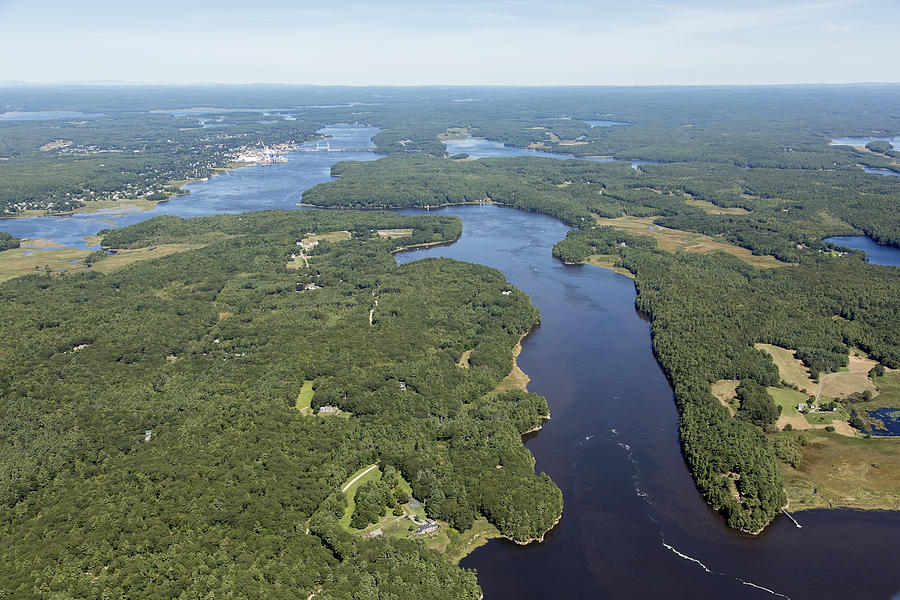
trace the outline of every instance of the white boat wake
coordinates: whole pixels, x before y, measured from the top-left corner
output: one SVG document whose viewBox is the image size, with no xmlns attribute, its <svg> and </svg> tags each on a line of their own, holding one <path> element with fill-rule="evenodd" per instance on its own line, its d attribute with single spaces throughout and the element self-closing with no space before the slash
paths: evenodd
<svg viewBox="0 0 900 600">
<path fill-rule="evenodd" d="M 681 552 L 666 541 L 658 521 L 648 511 L 646 515 L 650 521 L 657 525 L 659 538 L 662 546 L 682 559 L 696 564 L 708 574 L 729 578 L 739 583 L 787 600 L 791 600 L 789 596 L 738 577 L 710 569 L 705 563 L 698 559 Z M 616 444 L 624 450 L 626 457 L 633 466 L 632 485 L 635 494 L 647 504 L 648 510 L 653 504 L 650 495 L 641 488 L 639 465 L 629 444 L 620 440 L 620 435 L 616 429 L 610 429 L 611 436 L 616 439 Z M 785 511 L 783 511 L 795 524 L 798 528 L 802 527 L 794 518 Z"/>
</svg>

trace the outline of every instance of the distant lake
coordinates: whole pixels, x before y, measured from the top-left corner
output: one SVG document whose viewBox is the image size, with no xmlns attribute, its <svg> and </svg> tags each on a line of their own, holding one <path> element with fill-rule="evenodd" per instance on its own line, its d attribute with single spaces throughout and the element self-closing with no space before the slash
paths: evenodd
<svg viewBox="0 0 900 600">
<path fill-rule="evenodd" d="M 511 147 L 500 142 L 479 138 L 464 138 L 446 141 L 447 151 L 450 155 L 464 153 L 475 159 L 490 157 L 517 157 L 521 156 L 538 157 L 566 160 L 570 159 L 585 160 L 596 162 L 614 162 L 616 159 L 605 157 L 579 157 L 571 155 Z"/>
<path fill-rule="evenodd" d="M 583 121 L 593 128 L 596 127 L 609 127 L 617 125 L 630 125 L 630 123 L 625 122 L 621 122 L 609 120 L 585 120 Z"/>
<path fill-rule="evenodd" d="M 894 137 L 849 137 L 835 138 L 830 141 L 834 144 L 851 146 L 861 148 L 874 141 L 888 141 L 896 151 L 896 149 L 900 148 L 900 136 L 896 136 Z"/>
<path fill-rule="evenodd" d="M 606 157 L 584 157 L 565 154 L 510 147 L 500 142 L 479 138 L 466 138 L 446 141 L 447 151 L 450 155 L 465 153 L 471 158 L 476 159 L 491 157 L 518 157 L 523 156 L 564 160 L 584 160 L 594 162 L 616 162 L 617 159 Z M 630 162 L 632 168 L 638 170 L 641 165 L 654 164 L 664 164 L 659 162 L 651 161 L 636 160 Z"/>
<path fill-rule="evenodd" d="M 16 121 L 39 120 L 49 120 L 69 118 L 89 118 L 102 116 L 102 113 L 87 113 L 75 111 L 47 111 L 25 112 L 10 111 L 8 112 L 0 113 L 0 121 Z"/>
<path fill-rule="evenodd" d="M 895 176 L 900 177 L 900 172 L 898 172 L 888 169 L 875 168 L 863 167 L 864 171 L 867 173 L 883 175 L 888 176 Z"/>
<path fill-rule="evenodd" d="M 867 262 L 877 265 L 894 266 L 900 266 L 900 248 L 878 244 L 873 240 L 867 236 L 837 236 L 823 239 L 824 242 L 859 250 L 866 252 L 867 256 Z"/>
</svg>

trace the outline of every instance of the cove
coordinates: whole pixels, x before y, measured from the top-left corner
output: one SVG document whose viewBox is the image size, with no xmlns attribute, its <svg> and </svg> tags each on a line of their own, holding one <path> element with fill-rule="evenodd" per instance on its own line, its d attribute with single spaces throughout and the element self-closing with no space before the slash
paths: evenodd
<svg viewBox="0 0 900 600">
<path fill-rule="evenodd" d="M 863 251 L 867 254 L 867 262 L 877 265 L 894 266 L 900 266 L 900 248 L 879 244 L 867 236 L 837 236 L 823 239 L 822 241 L 828 243 Z"/>
<path fill-rule="evenodd" d="M 609 157 L 583 157 L 566 154 L 548 152 L 537 150 L 516 148 L 508 146 L 503 143 L 482 138 L 463 138 L 444 141 L 448 154 L 452 155 L 464 153 L 473 159 L 500 157 L 519 157 L 526 156 L 542 158 L 550 158 L 560 160 L 582 160 L 594 162 L 617 162 L 617 159 Z M 642 165 L 665 164 L 660 162 L 652 161 L 636 160 L 630 161 L 632 168 L 639 170 Z"/>
<path fill-rule="evenodd" d="M 190 194 L 174 197 L 145 212 L 126 212 L 78 213 L 70 215 L 0 219 L 0 230 L 21 238 L 48 238 L 65 246 L 85 248 L 84 237 L 96 235 L 103 228 L 123 227 L 161 215 L 171 215 L 185 218 L 268 209 L 296 209 L 303 191 L 319 183 L 331 180 L 330 169 L 334 163 L 346 160 L 373 160 L 379 157 L 371 151 L 358 150 L 365 147 L 374 148 L 370 138 L 377 132 L 377 128 L 354 126 L 329 126 L 318 131 L 328 137 L 331 151 L 307 151 L 316 148 L 316 142 L 304 143 L 297 152 L 287 154 L 288 162 L 267 166 L 249 166 L 217 175 L 208 180 L 190 183 L 183 187 Z"/>
</svg>

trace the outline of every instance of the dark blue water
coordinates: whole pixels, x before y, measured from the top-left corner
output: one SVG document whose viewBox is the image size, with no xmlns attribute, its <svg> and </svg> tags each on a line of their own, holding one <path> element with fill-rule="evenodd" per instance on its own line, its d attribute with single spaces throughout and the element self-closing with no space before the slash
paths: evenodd
<svg viewBox="0 0 900 600">
<path fill-rule="evenodd" d="M 883 408 L 873 411 L 869 411 L 869 416 L 880 420 L 883 422 L 885 429 L 872 429 L 872 435 L 879 436 L 900 436 L 900 409 Z"/>
<path fill-rule="evenodd" d="M 873 240 L 867 236 L 836 236 L 823 239 L 824 242 L 859 250 L 866 252 L 867 256 L 867 262 L 877 265 L 896 266 L 900 266 L 900 248 L 878 244 Z"/>
<path fill-rule="evenodd" d="M 244 212 L 265 209 L 297 209 L 303 192 L 314 185 L 330 180 L 330 168 L 334 163 L 344 160 L 372 160 L 378 157 L 372 152 L 340 151 L 344 148 L 372 147 L 371 137 L 378 129 L 358 126 L 333 126 L 321 130 L 322 134 L 330 136 L 329 142 L 332 152 L 311 152 L 301 151 L 287 154 L 288 162 L 265 166 L 252 165 L 218 175 L 204 182 L 194 182 L 184 187 L 190 194 L 173 198 L 148 211 L 127 213 L 114 212 L 60 216 L 0 219 L 0 230 L 21 238 L 49 238 L 67 246 L 85 248 L 84 237 L 94 235 L 101 229 L 128 225 L 161 215 L 188 217 Z M 315 141 L 300 148 L 315 148 Z"/>
<path fill-rule="evenodd" d="M 90 118 L 103 115 L 100 113 L 87 113 L 75 111 L 48 111 L 26 112 L 16 112 L 10 112 L 0 113 L 0 121 L 14 121 L 37 120 L 51 120 L 69 118 Z"/>
<path fill-rule="evenodd" d="M 477 569 L 486 599 L 557 598 L 887 598 L 900 589 L 900 575 L 893 566 L 896 542 L 900 539 L 900 512 L 811 511 L 795 514 L 802 528 L 781 516 L 758 538 L 734 533 L 699 497 L 679 451 L 677 415 L 671 389 L 652 354 L 649 324 L 634 310 L 634 281 L 598 267 L 565 265 L 551 256 L 552 243 L 563 237 L 568 228 L 552 218 L 494 205 L 448 207 L 440 212 L 463 218 L 463 236 L 452 245 L 398 253 L 397 260 L 402 263 L 428 256 L 443 256 L 490 265 L 505 273 L 510 282 L 527 292 L 542 314 L 542 324 L 524 340 L 518 363 L 532 379 L 529 390 L 547 396 L 553 418 L 526 442 L 536 458 L 536 470 L 547 472 L 564 492 L 564 519 L 543 543 L 524 547 L 496 539 L 464 559 L 461 566 Z M 832 577 L 834 565 L 853 565 L 853 577 Z"/>
</svg>

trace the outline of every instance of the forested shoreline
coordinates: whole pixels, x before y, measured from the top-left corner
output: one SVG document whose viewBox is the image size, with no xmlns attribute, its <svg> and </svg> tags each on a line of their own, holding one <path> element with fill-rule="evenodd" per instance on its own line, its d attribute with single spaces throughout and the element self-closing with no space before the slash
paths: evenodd
<svg viewBox="0 0 900 600">
<path fill-rule="evenodd" d="M 29 275 L 0 284 L 3 309 L 0 429 L 0 522 L 4 570 L 1 588 L 20 598 L 58 593 L 99 597 L 99 592 L 160 597 L 214 590 L 261 598 L 277 590 L 279 597 L 343 597 L 353 587 L 397 577 L 401 597 L 480 597 L 473 573 L 456 568 L 419 543 L 400 539 L 364 540 L 334 525 L 341 514 L 339 485 L 361 465 L 376 462 L 404 474 L 429 515 L 462 530 L 483 515 L 514 541 L 538 537 L 557 520 L 563 504 L 559 490 L 545 475 L 538 475 L 520 437 L 547 414 L 545 399 L 526 393 L 492 394 L 491 389 L 510 371 L 512 347 L 540 318 L 526 296 L 494 269 L 437 258 L 397 267 L 390 252 L 400 246 L 456 239 L 462 223 L 454 217 L 413 217 L 371 212 L 306 211 L 253 213 L 193 219 L 159 218 L 107 233 L 102 244 L 109 249 L 201 240 L 206 247 L 134 265 L 109 274 Z M 309 269 L 287 269 L 297 243 L 310 234 L 350 230 L 347 241 L 321 242 L 308 251 Z M 338 406 L 349 418 L 306 415 L 294 407 L 302 382 L 314 381 L 313 407 Z M 408 237 L 382 238 L 376 230 L 410 229 Z M 55 532 L 52 547 L 42 540 L 45 531 Z M 456 365 L 469 349 L 469 369 Z M 370 324 L 374 297 L 379 301 Z"/>
</svg>

